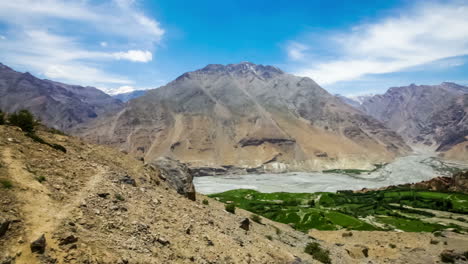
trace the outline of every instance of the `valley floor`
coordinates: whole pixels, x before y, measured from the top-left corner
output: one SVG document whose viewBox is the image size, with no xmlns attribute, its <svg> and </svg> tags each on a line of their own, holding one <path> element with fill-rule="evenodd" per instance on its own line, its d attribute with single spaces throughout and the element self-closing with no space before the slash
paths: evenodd
<svg viewBox="0 0 468 264">
<path fill-rule="evenodd" d="M 331 170 L 328 172 L 313 172 L 309 173 L 299 172 L 295 172 L 279 174 L 260 174 L 238 175 L 210 176 L 196 177 L 194 182 L 198 192 L 206 194 L 210 194 L 222 192 L 235 189 L 251 189 L 263 192 L 334 192 L 340 190 L 359 190 L 365 188 L 378 188 L 387 186 L 425 181 L 438 176 L 445 176 L 458 168 L 468 168 L 468 163 L 464 164 L 458 163 L 449 163 L 438 158 L 432 153 L 416 153 L 412 155 L 401 157 L 377 170 L 369 172 L 364 171 L 352 170 L 345 171 Z"/>
</svg>

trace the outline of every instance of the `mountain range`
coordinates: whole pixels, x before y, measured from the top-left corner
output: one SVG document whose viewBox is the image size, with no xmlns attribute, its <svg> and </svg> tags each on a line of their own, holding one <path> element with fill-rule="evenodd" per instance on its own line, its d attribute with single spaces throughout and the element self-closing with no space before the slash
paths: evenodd
<svg viewBox="0 0 468 264">
<path fill-rule="evenodd" d="M 161 156 L 169 156 L 187 163 L 194 167 L 209 167 L 221 170 L 234 167 L 257 169 L 269 171 L 306 170 L 340 167 L 370 167 L 376 163 L 387 162 L 400 155 L 408 153 L 410 149 L 400 136 L 375 119 L 345 104 L 322 88 L 311 79 L 288 74 L 275 67 L 245 63 L 222 65 L 214 64 L 196 71 L 185 73 L 165 86 L 148 92 L 143 96 L 129 101 L 122 110 L 99 118 L 78 128 L 76 134 L 94 142 L 112 145 L 146 160 L 153 160 Z"/>
<path fill-rule="evenodd" d="M 96 118 L 106 112 L 111 112 L 119 110 L 123 107 L 123 103 L 119 100 L 113 98 L 100 90 L 93 87 L 84 87 L 76 85 L 69 85 L 48 80 L 43 80 L 35 77 L 29 73 L 20 73 L 0 63 L 0 109 L 6 112 L 13 112 L 23 109 L 27 109 L 32 112 L 47 126 L 66 131 L 79 124 Z"/>
<path fill-rule="evenodd" d="M 168 156 L 210 173 L 224 173 L 228 171 L 259 172 L 300 170 L 304 171 L 337 168 L 355 168 L 370 169 L 376 164 L 390 161 L 397 157 L 411 152 L 411 147 L 438 151 L 450 159 L 467 160 L 468 156 L 467 88 L 453 83 L 443 83 L 439 85 L 414 85 L 390 88 L 385 94 L 364 96 L 353 98 L 330 94 L 310 78 L 294 76 L 275 67 L 244 62 L 226 65 L 212 64 L 195 71 L 185 73 L 170 83 L 157 89 L 129 93 L 112 97 L 95 88 L 70 85 L 37 78 L 28 73 L 20 73 L 0 63 L 0 109 L 7 112 L 13 112 L 23 108 L 31 110 L 46 125 L 72 133 L 93 142 L 110 145 L 150 162 L 162 156 Z"/>
<path fill-rule="evenodd" d="M 449 158 L 464 160 L 468 160 L 468 87 L 459 85 L 454 83 L 445 82 L 438 85 L 417 85 L 413 84 L 408 86 L 396 87 L 391 88 L 385 93 L 381 95 L 376 95 L 365 98 L 360 104 L 350 104 L 381 121 L 387 126 L 401 135 L 411 145 L 417 147 L 423 147 L 442 152 Z"/>
</svg>

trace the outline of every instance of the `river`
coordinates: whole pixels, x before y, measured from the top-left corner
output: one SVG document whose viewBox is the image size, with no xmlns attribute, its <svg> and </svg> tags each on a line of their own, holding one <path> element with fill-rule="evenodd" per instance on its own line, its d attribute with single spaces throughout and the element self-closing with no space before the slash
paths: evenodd
<svg viewBox="0 0 468 264">
<path fill-rule="evenodd" d="M 209 194 L 221 192 L 234 189 L 251 189 L 263 192 L 305 192 L 309 193 L 318 192 L 335 192 L 338 190 L 359 190 L 363 188 L 377 188 L 392 185 L 411 183 L 427 180 L 439 176 L 450 175 L 449 168 L 454 167 L 459 167 L 468 168 L 468 164 L 458 164 L 443 162 L 434 156 L 425 154 L 416 154 L 398 158 L 393 162 L 374 172 L 354 175 L 335 173 L 309 172 L 296 172 L 277 174 L 259 174 L 237 175 L 210 176 L 196 177 L 194 181 L 197 192 L 205 194 Z"/>
</svg>

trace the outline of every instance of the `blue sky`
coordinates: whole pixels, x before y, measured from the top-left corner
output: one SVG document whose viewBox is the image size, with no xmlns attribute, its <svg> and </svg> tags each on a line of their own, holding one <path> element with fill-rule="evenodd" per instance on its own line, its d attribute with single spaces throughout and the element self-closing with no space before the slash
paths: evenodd
<svg viewBox="0 0 468 264">
<path fill-rule="evenodd" d="M 153 88 L 163 85 L 185 72 L 195 70 L 211 63 L 229 64 L 245 61 L 276 66 L 290 73 L 311 77 L 330 92 L 351 95 L 384 92 L 388 87 L 411 84 L 436 84 L 447 80 L 468 85 L 468 3 L 464 1 L 415 1 L 401 0 L 371 1 L 331 1 L 201 0 L 196 1 L 168 0 L 17 0 L 0 2 L 0 61 L 20 71 L 28 71 L 40 77 L 75 84 L 95 86 L 108 92 L 114 92 Z"/>
</svg>

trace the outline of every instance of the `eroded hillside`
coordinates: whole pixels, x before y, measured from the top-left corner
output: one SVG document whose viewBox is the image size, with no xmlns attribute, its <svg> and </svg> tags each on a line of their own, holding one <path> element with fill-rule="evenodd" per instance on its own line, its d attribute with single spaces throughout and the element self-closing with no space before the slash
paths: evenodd
<svg viewBox="0 0 468 264">
<path fill-rule="evenodd" d="M 313 263 L 312 258 L 303 252 L 305 245 L 313 239 L 284 225 L 265 220 L 263 225 L 251 221 L 249 231 L 240 228 L 241 222 L 252 214 L 239 209 L 233 214 L 226 212 L 223 205 L 209 198 L 209 205 L 202 203 L 203 196 L 198 197 L 198 201 L 192 201 L 180 195 L 170 187 L 158 171 L 129 156 L 106 147 L 87 144 L 71 137 L 40 132 L 39 136 L 48 141 L 63 145 L 67 149 L 66 153 L 33 141 L 17 128 L 0 125 L 0 180 L 0 211 L 2 230 L 0 234 L 0 263 L 221 263 Z M 41 237 L 45 235 L 44 253 L 32 253 L 31 242 Z"/>
</svg>

